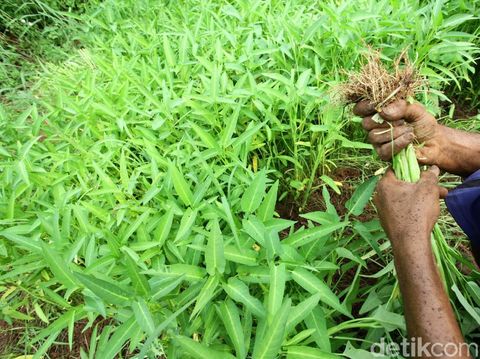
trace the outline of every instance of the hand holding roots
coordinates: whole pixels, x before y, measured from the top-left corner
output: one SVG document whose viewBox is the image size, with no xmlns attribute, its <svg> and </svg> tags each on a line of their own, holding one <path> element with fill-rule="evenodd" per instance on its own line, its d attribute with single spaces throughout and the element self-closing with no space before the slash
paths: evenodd
<svg viewBox="0 0 480 359">
<path fill-rule="evenodd" d="M 350 103 L 356 103 L 363 100 L 369 101 L 379 113 L 382 107 L 396 100 L 413 98 L 415 95 L 425 83 L 424 79 L 420 77 L 414 66 L 410 63 L 404 51 L 394 62 L 392 71 L 389 71 L 382 62 L 378 51 L 371 50 L 365 56 L 366 61 L 359 72 L 348 72 L 349 80 L 345 83 L 339 86 L 339 92 L 343 102 Z"/>
</svg>

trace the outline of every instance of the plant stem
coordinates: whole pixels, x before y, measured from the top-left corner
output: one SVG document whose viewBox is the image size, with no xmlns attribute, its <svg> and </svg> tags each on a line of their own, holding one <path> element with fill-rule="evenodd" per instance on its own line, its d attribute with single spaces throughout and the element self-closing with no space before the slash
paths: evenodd
<svg viewBox="0 0 480 359">
<path fill-rule="evenodd" d="M 401 152 L 394 156 L 393 163 L 393 169 L 397 177 L 401 180 L 414 183 L 420 180 L 421 170 L 416 157 L 414 146 L 411 143 L 407 148 L 401 151 Z M 441 252 L 445 252 L 443 246 L 448 245 L 445 241 L 438 224 L 435 225 L 432 235 L 432 247 L 441 276 L 444 283 L 448 286 L 446 283 L 445 273 L 442 262 Z"/>
</svg>

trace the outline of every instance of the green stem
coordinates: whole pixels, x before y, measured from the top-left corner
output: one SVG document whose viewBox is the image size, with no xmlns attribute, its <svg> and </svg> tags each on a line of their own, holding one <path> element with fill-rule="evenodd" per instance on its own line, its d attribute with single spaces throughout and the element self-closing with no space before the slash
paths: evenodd
<svg viewBox="0 0 480 359">
<path fill-rule="evenodd" d="M 416 157 L 414 146 L 411 143 L 407 148 L 401 151 L 401 152 L 394 156 L 393 163 L 393 169 L 397 177 L 401 180 L 414 183 L 420 180 L 421 170 Z M 443 282 L 446 284 L 445 272 L 442 263 L 443 263 L 441 253 L 443 250 L 446 243 L 439 227 L 436 223 L 432 235 L 432 247 L 436 260 L 437 266 L 440 272 Z"/>
</svg>

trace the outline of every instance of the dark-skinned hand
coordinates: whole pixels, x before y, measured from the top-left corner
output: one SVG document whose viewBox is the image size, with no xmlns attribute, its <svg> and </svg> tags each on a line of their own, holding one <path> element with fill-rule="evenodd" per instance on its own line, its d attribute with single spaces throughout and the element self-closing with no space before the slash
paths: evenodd
<svg viewBox="0 0 480 359">
<path fill-rule="evenodd" d="M 427 112 L 423 106 L 417 103 L 411 104 L 404 100 L 398 100 L 386 106 L 382 110 L 379 114 L 382 119 L 385 120 L 382 124 L 375 122 L 372 118 L 377 112 L 372 104 L 367 101 L 362 101 L 356 104 L 354 108 L 354 114 L 363 117 L 362 126 L 368 133 L 368 140 L 372 144 L 382 160 L 391 160 L 393 154 L 396 154 L 406 147 L 416 139 L 420 143 L 425 143 L 422 147 L 417 148 L 417 157 L 420 163 L 428 165 L 438 164 L 437 160 L 441 153 L 441 148 L 442 138 L 437 121 L 431 114 Z"/>
<path fill-rule="evenodd" d="M 440 206 L 439 199 L 445 197 L 447 193 L 446 189 L 438 185 L 438 178 L 440 170 L 437 166 L 432 166 L 429 170 L 422 172 L 420 180 L 416 183 L 405 182 L 397 179 L 390 168 L 377 185 L 377 193 L 374 198 L 374 202 L 378 212 L 382 226 L 386 232 L 393 245 L 397 244 L 396 242 L 413 238 L 418 238 L 418 235 L 422 235 L 422 238 L 428 238 L 440 214 Z"/>
</svg>

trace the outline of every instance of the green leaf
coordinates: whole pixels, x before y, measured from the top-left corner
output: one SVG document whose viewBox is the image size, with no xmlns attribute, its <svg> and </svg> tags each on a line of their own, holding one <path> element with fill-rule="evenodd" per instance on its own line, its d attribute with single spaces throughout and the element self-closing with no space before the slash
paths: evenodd
<svg viewBox="0 0 480 359">
<path fill-rule="evenodd" d="M 305 319 L 305 323 L 309 329 L 315 329 L 315 331 L 312 335 L 319 349 L 329 352 L 331 351 L 330 337 L 329 337 L 327 329 L 327 325 L 325 315 L 321 307 L 317 306 L 310 311 Z"/>
<path fill-rule="evenodd" d="M 228 283 L 223 286 L 229 297 L 238 302 L 248 307 L 253 314 L 260 318 L 265 317 L 265 310 L 262 303 L 256 298 L 250 295 L 249 290 L 246 284 L 236 278 L 229 278 Z"/>
<path fill-rule="evenodd" d="M 71 271 L 67 266 L 62 257 L 53 249 L 43 242 L 42 243 L 43 258 L 48 265 L 57 280 L 68 288 L 74 288 L 78 286 L 77 284 L 78 282 Z"/>
<path fill-rule="evenodd" d="M 404 316 L 390 311 L 387 309 L 387 305 L 380 305 L 372 317 L 382 324 L 383 327 L 389 332 L 397 329 L 406 330 L 405 320 Z M 480 325 L 480 320 L 479 323 Z"/>
<path fill-rule="evenodd" d="M 210 276 L 206 281 L 197 297 L 196 303 L 190 317 L 192 319 L 214 298 L 215 292 L 218 286 L 219 282 L 219 278 L 216 276 Z"/>
<path fill-rule="evenodd" d="M 250 266 L 257 266 L 257 253 L 253 250 L 246 249 L 238 250 L 235 246 L 232 245 L 224 247 L 224 251 L 225 259 L 229 261 Z"/>
<path fill-rule="evenodd" d="M 246 232 L 250 237 L 262 246 L 265 246 L 265 235 L 266 229 L 263 223 L 259 219 L 254 216 L 250 216 L 248 219 L 244 219 L 242 223 L 243 226 L 242 231 Z"/>
<path fill-rule="evenodd" d="M 330 177 L 326 175 L 323 175 L 319 178 L 324 182 L 331 188 L 335 191 L 335 193 L 339 194 L 341 193 L 340 189 L 335 181 Z"/>
<path fill-rule="evenodd" d="M 185 280 L 190 281 L 199 281 L 203 279 L 207 273 L 205 269 L 201 267 L 195 265 L 191 265 L 187 264 L 178 263 L 170 265 L 167 273 L 171 276 L 177 277 L 182 276 Z"/>
<path fill-rule="evenodd" d="M 352 261 L 357 263 L 362 266 L 366 268 L 366 264 L 364 260 L 357 256 L 347 249 L 343 247 L 337 247 L 335 250 L 339 256 L 340 257 L 346 258 Z"/>
<path fill-rule="evenodd" d="M 155 326 L 153 318 L 150 312 L 146 302 L 141 297 L 132 303 L 132 308 L 135 315 L 135 318 L 138 324 L 147 335 L 152 335 L 155 329 Z"/>
<path fill-rule="evenodd" d="M 235 357 L 228 353 L 215 350 L 210 348 L 205 345 L 186 337 L 182 336 L 176 336 L 173 341 L 174 344 L 181 347 L 187 353 L 194 358 L 205 359 L 234 359 Z"/>
<path fill-rule="evenodd" d="M 451 27 L 455 27 L 467 21 L 469 21 L 477 18 L 472 14 L 460 13 L 458 13 L 451 16 L 444 20 L 440 27 L 443 28 Z"/>
<path fill-rule="evenodd" d="M 268 297 L 267 304 L 267 310 L 269 317 L 269 323 L 273 318 L 273 317 L 281 307 L 284 295 L 286 277 L 285 264 L 280 264 L 276 266 L 272 264 L 270 267 L 270 281 Z"/>
<path fill-rule="evenodd" d="M 299 332 L 289 339 L 284 341 L 283 346 L 293 346 L 298 344 L 306 340 L 312 336 L 315 332 L 315 329 L 306 329 Z"/>
<path fill-rule="evenodd" d="M 173 163 L 169 163 L 169 166 L 171 177 L 175 190 L 182 201 L 186 206 L 191 206 L 193 203 L 193 195 L 190 189 L 189 185 L 183 176 L 177 168 Z"/>
<path fill-rule="evenodd" d="M 378 183 L 379 178 L 378 176 L 374 176 L 359 186 L 354 193 L 350 199 L 346 202 L 345 207 L 349 210 L 349 214 L 354 214 L 352 215 L 358 216 L 362 213 L 366 205 L 370 199 L 376 187 L 377 181 Z"/>
<path fill-rule="evenodd" d="M 256 174 L 253 180 L 249 186 L 248 186 L 243 195 L 240 203 L 242 211 L 248 213 L 253 213 L 260 205 L 265 194 L 266 178 L 266 174 L 264 169 Z"/>
<path fill-rule="evenodd" d="M 97 355 L 98 358 L 107 359 L 114 359 L 121 350 L 123 346 L 130 338 L 137 324 L 135 317 L 132 317 L 118 327 L 105 346 L 100 347 L 100 349 Z"/>
<path fill-rule="evenodd" d="M 271 187 L 268 192 L 263 201 L 258 209 L 257 214 L 260 221 L 265 222 L 273 218 L 275 211 L 275 207 L 277 200 L 277 196 L 279 181 L 277 180 Z"/>
<path fill-rule="evenodd" d="M 312 70 L 310 69 L 308 69 L 301 73 L 296 83 L 296 86 L 299 91 L 303 91 L 307 87 L 310 77 Z"/>
<path fill-rule="evenodd" d="M 289 346 L 287 352 L 287 359 L 339 359 L 342 357 L 337 355 L 329 353 L 324 352 L 316 348 L 304 346 Z"/>
<path fill-rule="evenodd" d="M 480 324 L 480 316 L 477 311 L 467 300 L 458 288 L 456 284 L 453 284 L 452 289 L 452 290 L 455 294 L 457 298 L 460 302 L 464 308 L 472 317 L 476 321 L 479 326 Z"/>
<path fill-rule="evenodd" d="M 391 355 L 386 356 L 379 353 L 373 353 L 370 351 L 354 348 L 350 342 L 347 342 L 346 348 L 345 349 L 342 355 L 345 357 L 352 359 L 391 359 Z"/>
<path fill-rule="evenodd" d="M 216 272 L 223 273 L 225 269 L 224 243 L 220 227 L 217 219 L 213 219 L 215 220 L 210 221 L 211 227 L 205 252 L 205 258 L 207 273 L 213 276 Z"/>
<path fill-rule="evenodd" d="M 49 324 L 49 321 L 41 307 L 36 301 L 34 304 L 34 310 L 40 320 L 42 320 L 44 323 Z"/>
<path fill-rule="evenodd" d="M 218 150 L 220 149 L 218 143 L 212 135 L 196 124 L 192 122 L 189 123 L 189 124 L 200 138 L 205 146 L 205 147 Z"/>
<path fill-rule="evenodd" d="M 126 292 L 119 287 L 109 282 L 87 275 L 80 273 L 75 273 L 75 276 L 91 291 L 97 296 L 108 304 L 126 305 L 130 302 L 130 298 Z"/>
<path fill-rule="evenodd" d="M 189 236 L 192 230 L 196 220 L 198 212 L 197 210 L 192 210 L 191 208 L 187 208 L 184 213 L 180 222 L 180 225 L 174 240 L 173 243 L 177 244 L 186 238 L 189 239 Z"/>
<path fill-rule="evenodd" d="M 219 305 L 220 317 L 231 340 L 235 348 L 237 358 L 246 358 L 246 353 L 245 340 L 239 313 L 237 306 L 229 299 L 227 299 Z"/>
<path fill-rule="evenodd" d="M 336 296 L 326 284 L 310 272 L 302 268 L 297 268 L 292 272 L 292 276 L 293 280 L 310 293 L 315 294 L 317 293 L 321 295 L 320 300 L 324 303 L 330 306 L 341 313 L 349 317 L 352 317 L 344 305 L 340 304 L 338 297 Z"/>
<path fill-rule="evenodd" d="M 138 295 L 145 295 L 145 296 L 150 294 L 151 290 L 145 275 L 141 274 L 138 267 L 132 258 L 127 254 L 125 254 L 127 272 L 132 282 L 134 288 Z"/>
<path fill-rule="evenodd" d="M 163 36 L 163 49 L 166 62 L 169 68 L 172 69 L 174 68 L 177 62 L 173 51 L 171 47 L 170 42 L 168 37 L 165 33 Z"/>
<path fill-rule="evenodd" d="M 59 332 L 68 326 L 72 319 L 72 317 L 75 317 L 77 312 L 80 311 L 79 308 L 72 308 L 65 313 L 61 315 L 53 322 L 48 326 L 40 331 L 38 333 L 34 338 L 29 341 L 32 345 L 36 343 L 42 339 L 54 333 Z"/>
<path fill-rule="evenodd" d="M 138 358 L 144 358 L 147 352 L 151 347 L 154 341 L 158 339 L 161 334 L 170 323 L 181 314 L 189 307 L 191 306 L 194 300 L 191 300 L 169 316 L 161 323 L 156 327 L 154 333 L 148 337 L 143 346 L 139 354 L 138 353 Z"/>
<path fill-rule="evenodd" d="M 265 247 L 267 254 L 267 259 L 269 260 L 273 260 L 276 255 L 281 254 L 282 247 L 280 243 L 280 238 L 277 231 L 275 230 L 268 230 L 265 234 Z"/>
<path fill-rule="evenodd" d="M 156 229 L 154 235 L 155 240 L 157 240 L 159 244 L 158 245 L 160 249 L 162 247 L 170 232 L 174 216 L 173 208 L 171 206 L 162 217 L 160 221 L 159 221 Z"/>
<path fill-rule="evenodd" d="M 222 196 L 221 200 L 223 209 L 227 218 L 227 222 L 229 225 L 231 229 L 235 239 L 238 248 L 242 248 L 241 247 L 238 234 L 237 229 L 229 203 L 226 197 Z"/>
<path fill-rule="evenodd" d="M 171 292 L 184 280 L 184 276 L 183 275 L 179 277 L 171 279 L 165 282 L 162 282 L 162 284 L 159 288 L 155 288 L 154 292 L 151 299 L 158 300 L 167 295 Z"/>
<path fill-rule="evenodd" d="M 337 230 L 342 228 L 346 226 L 346 223 L 335 223 L 331 224 L 326 224 L 298 231 L 284 239 L 281 243 L 294 247 L 298 247 L 303 246 L 312 242 L 316 240 L 319 240 L 324 238 Z"/>
<path fill-rule="evenodd" d="M 301 302 L 297 305 L 291 309 L 286 325 L 287 329 L 287 335 L 293 330 L 295 326 L 305 319 L 312 311 L 317 306 L 321 296 L 319 293 L 313 295 Z"/>
<path fill-rule="evenodd" d="M 5 237 L 6 238 L 10 241 L 33 252 L 39 251 L 42 249 L 41 244 L 37 236 L 33 237 L 28 237 L 9 232 L 8 230 L 3 230 L 5 231 L 0 231 L 0 235 Z"/>
<path fill-rule="evenodd" d="M 256 337 L 255 346 L 252 358 L 255 359 L 272 359 L 276 358 L 280 351 L 285 335 L 285 328 L 290 309 L 291 303 L 291 299 L 286 299 L 283 304 L 274 316 L 274 317 L 270 325 L 269 324 L 264 333 L 259 333 L 257 330 L 257 336 L 263 334 L 261 338 Z"/>
<path fill-rule="evenodd" d="M 121 243 L 125 243 L 130 237 L 139 227 L 141 224 L 146 222 L 149 216 L 150 212 L 150 211 L 147 210 L 139 216 L 138 216 L 134 222 L 130 224 L 130 225 L 126 230 L 122 237 L 121 242 Z"/>
</svg>

